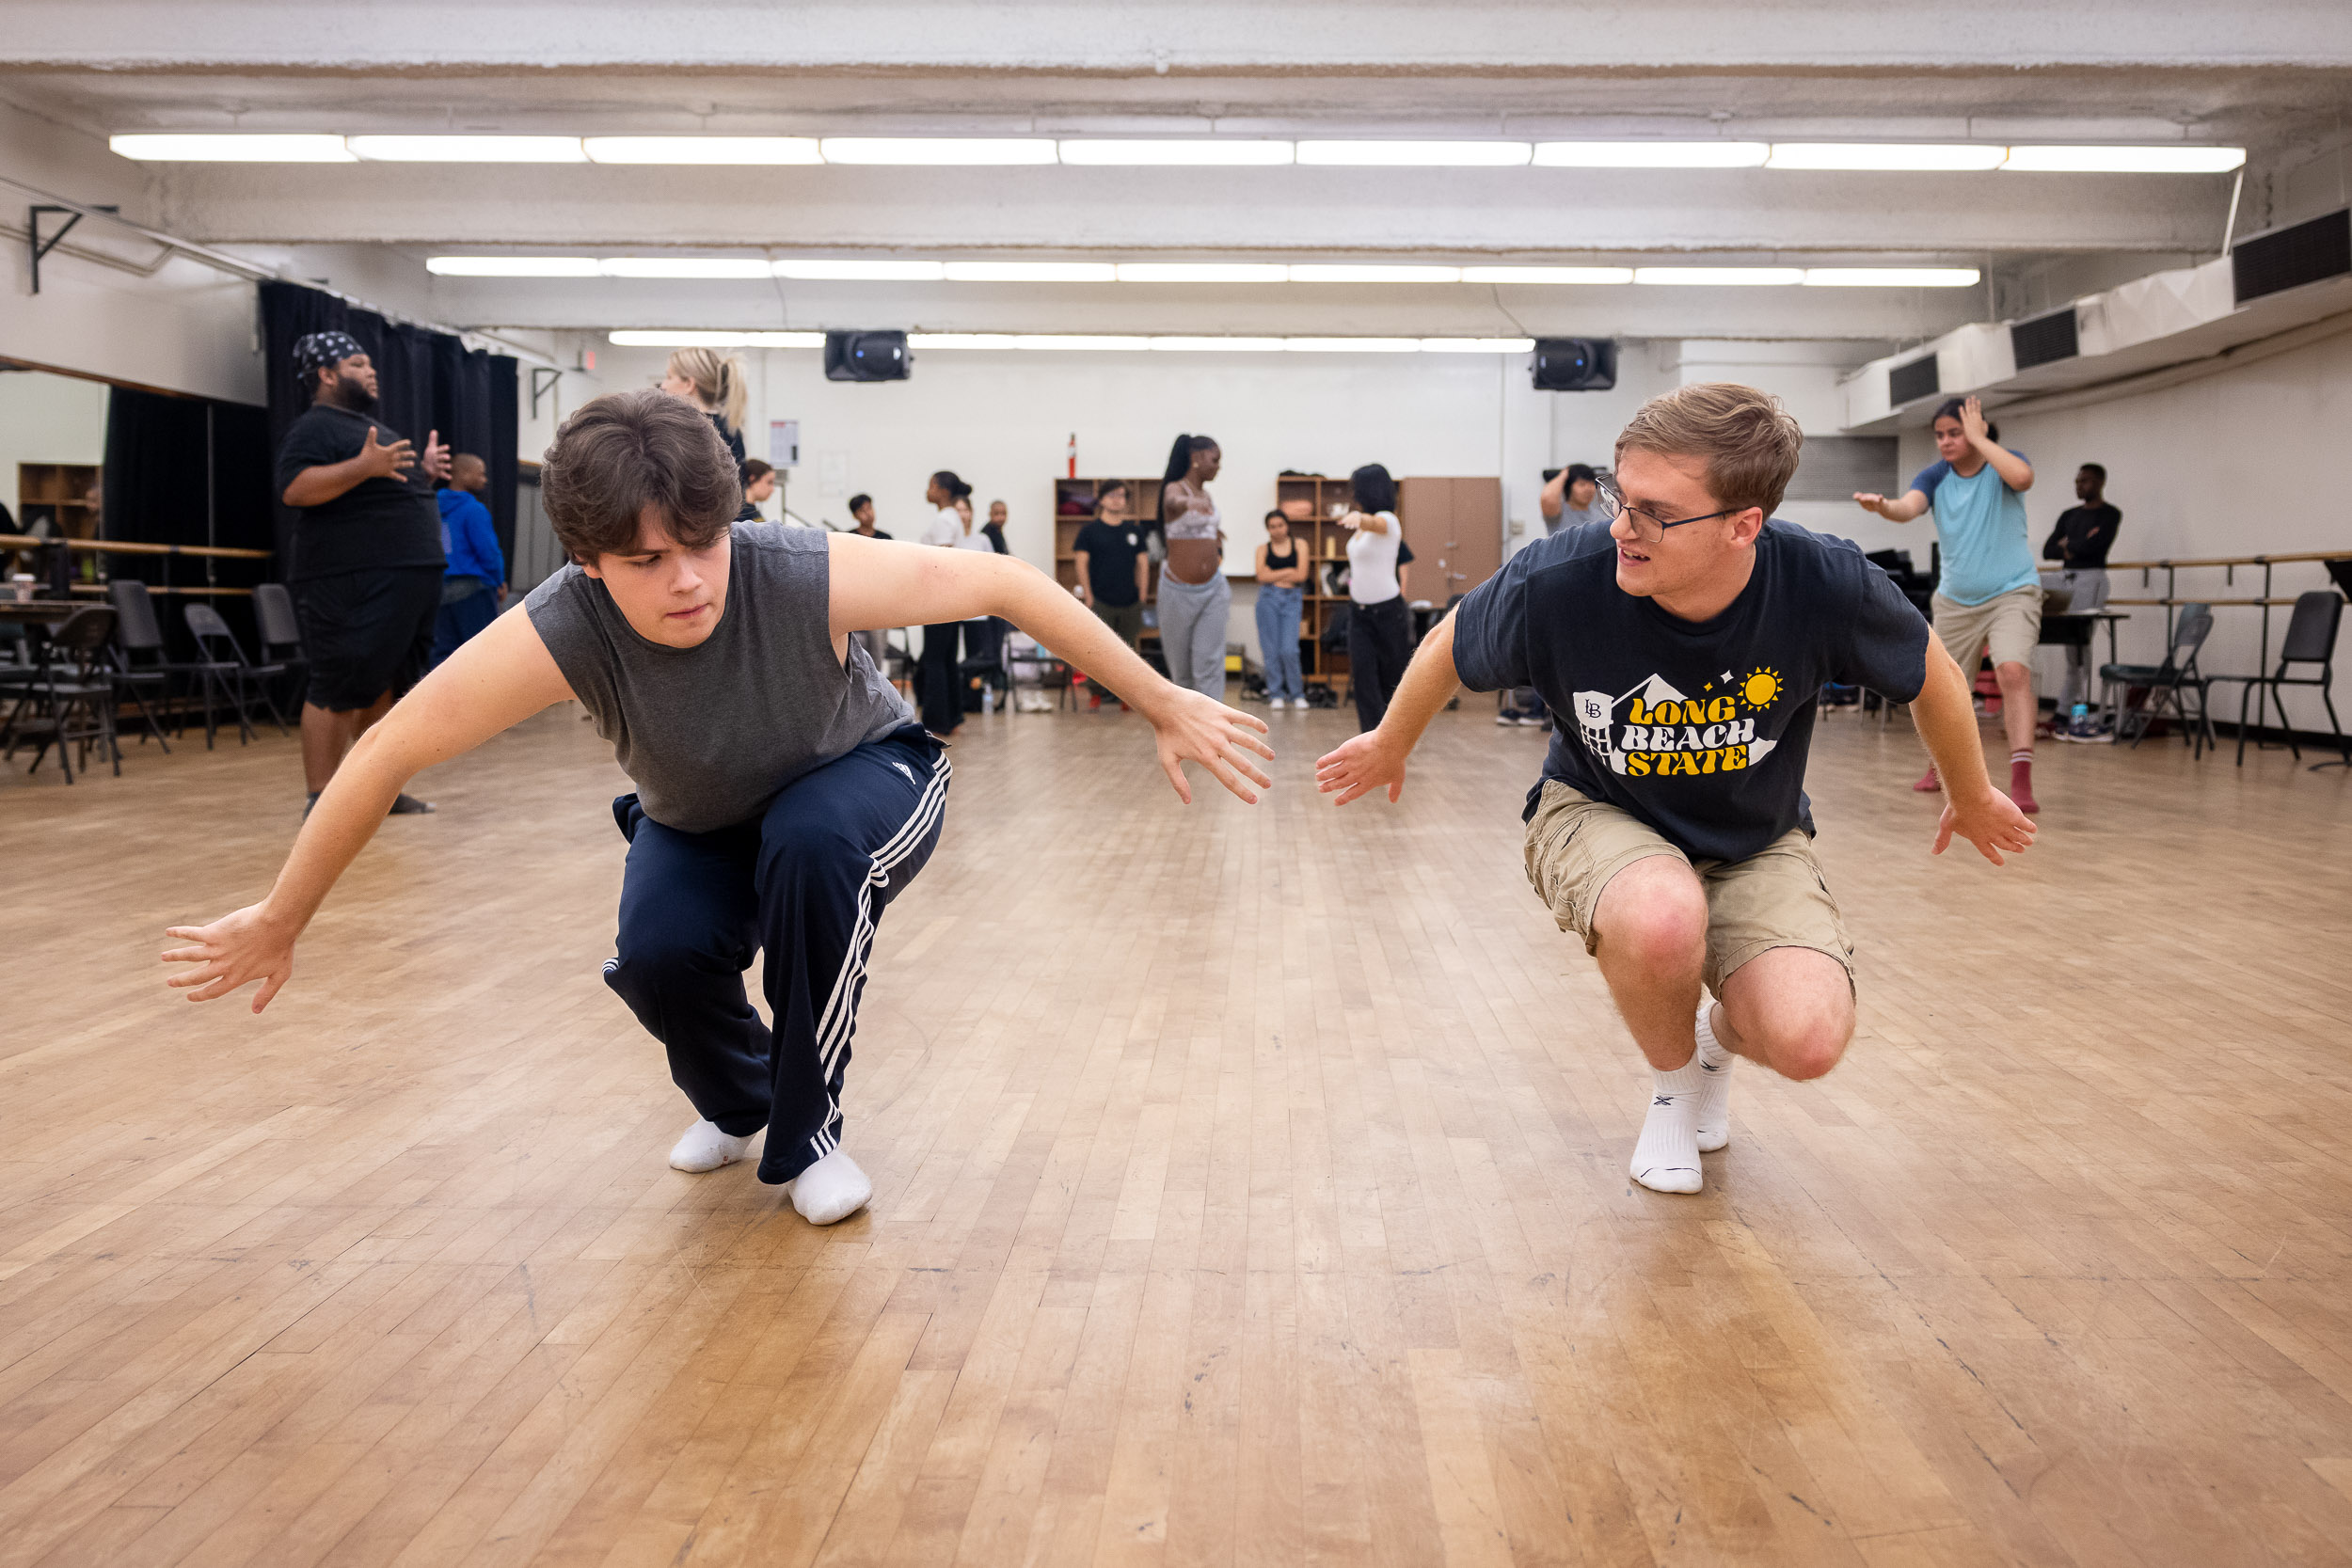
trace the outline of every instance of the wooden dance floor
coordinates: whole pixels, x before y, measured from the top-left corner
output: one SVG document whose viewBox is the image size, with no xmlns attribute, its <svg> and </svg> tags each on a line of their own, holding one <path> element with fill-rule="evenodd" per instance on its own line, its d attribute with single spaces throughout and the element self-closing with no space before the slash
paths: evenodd
<svg viewBox="0 0 2352 1568">
<path fill-rule="evenodd" d="M 1931 861 L 1915 741 L 1845 715 L 1825 725 L 1813 764 L 1821 852 L 1861 946 L 1861 1034 L 1841 1069 L 1805 1086 L 1740 1070 L 1732 1143 L 1695 1198 L 1631 1189 L 1625 1171 L 1647 1084 L 1592 965 L 1523 885 L 1517 807 L 1546 737 L 1496 728 L 1474 698 L 1435 728 L 1403 807 L 1317 801 L 1311 760 L 1354 726 L 1336 713 L 1275 715 L 1278 790 L 1254 813 L 1211 789 L 1179 808 L 1131 717 L 995 715 L 966 732 L 940 854 L 883 923 L 850 1083 L 846 1146 L 876 1179 L 870 1212 L 819 1232 L 739 1167 L 690 1178 L 663 1162 L 691 1116 L 654 1047 L 603 986 L 622 852 L 607 805 L 620 776 L 569 707 L 425 778 L 439 816 L 390 821 L 311 931 L 294 984 L 260 1021 L 238 1000 L 197 1008 L 162 988 L 160 929 L 258 897 L 297 826 L 299 763 L 291 741 L 133 754 L 121 779 L 0 778 L 6 980 L 0 987 L 0 1564 L 1838 1563 L 2240 1564 L 2352 1559 L 2352 778 L 2146 748 L 2043 748 L 2044 846 L 2006 872 L 1960 853 Z"/>
</svg>

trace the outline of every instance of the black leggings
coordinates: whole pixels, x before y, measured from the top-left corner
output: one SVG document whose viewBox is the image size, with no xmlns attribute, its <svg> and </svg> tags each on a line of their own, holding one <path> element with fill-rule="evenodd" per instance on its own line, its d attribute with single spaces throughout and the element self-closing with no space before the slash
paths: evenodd
<svg viewBox="0 0 2352 1568">
<path fill-rule="evenodd" d="M 958 651 L 963 623 L 952 622 L 924 626 L 924 644 L 917 659 L 915 685 L 922 723 L 935 735 L 946 736 L 963 721 Z"/>
<path fill-rule="evenodd" d="M 1361 729 L 1369 731 L 1378 726 L 1400 682 L 1408 659 L 1409 610 L 1401 595 L 1375 605 L 1352 604 L 1348 625 L 1349 678 Z"/>
</svg>

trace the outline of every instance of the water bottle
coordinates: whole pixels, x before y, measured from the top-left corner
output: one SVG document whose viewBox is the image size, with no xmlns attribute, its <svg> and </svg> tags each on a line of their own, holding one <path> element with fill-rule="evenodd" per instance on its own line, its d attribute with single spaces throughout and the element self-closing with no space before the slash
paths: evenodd
<svg viewBox="0 0 2352 1568">
<path fill-rule="evenodd" d="M 2086 702 L 2078 701 L 2072 706 L 2070 731 L 2077 736 L 2089 733 L 2089 709 Z"/>
</svg>

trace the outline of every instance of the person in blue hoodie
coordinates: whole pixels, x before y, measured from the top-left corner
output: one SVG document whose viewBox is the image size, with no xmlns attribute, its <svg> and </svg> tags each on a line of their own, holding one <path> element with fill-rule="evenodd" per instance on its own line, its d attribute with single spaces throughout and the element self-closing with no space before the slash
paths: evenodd
<svg viewBox="0 0 2352 1568">
<path fill-rule="evenodd" d="M 470 453 L 457 453 L 452 463 L 451 484 L 437 493 L 447 564 L 430 665 L 437 669 L 457 647 L 488 626 L 506 598 L 506 570 L 490 513 L 481 498 L 488 483 L 485 460 Z"/>
</svg>

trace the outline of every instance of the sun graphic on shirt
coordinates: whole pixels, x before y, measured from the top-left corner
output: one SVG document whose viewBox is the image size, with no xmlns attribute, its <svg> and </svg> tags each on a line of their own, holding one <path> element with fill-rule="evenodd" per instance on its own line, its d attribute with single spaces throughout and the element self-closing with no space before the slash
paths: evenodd
<svg viewBox="0 0 2352 1568">
<path fill-rule="evenodd" d="M 1750 707 L 1758 709 L 1769 707 L 1777 699 L 1783 689 L 1781 676 L 1777 671 L 1759 667 L 1741 680 L 1739 690 L 1742 699 Z"/>
</svg>

